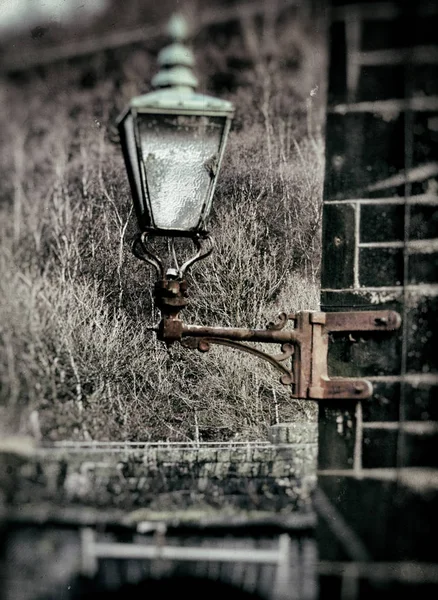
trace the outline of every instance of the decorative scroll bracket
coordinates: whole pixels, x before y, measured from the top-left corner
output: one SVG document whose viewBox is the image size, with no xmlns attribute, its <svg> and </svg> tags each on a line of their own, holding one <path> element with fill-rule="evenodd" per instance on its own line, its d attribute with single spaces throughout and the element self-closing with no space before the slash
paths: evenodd
<svg viewBox="0 0 438 600">
<path fill-rule="evenodd" d="M 239 328 L 206 327 L 184 324 L 175 313 L 163 319 L 158 330 L 158 338 L 169 344 L 179 340 L 184 346 L 205 352 L 210 350 L 211 345 L 217 344 L 224 345 L 250 353 L 270 363 L 282 373 L 281 382 L 285 385 L 290 385 L 292 389 L 292 397 L 299 399 L 325 400 L 332 399 L 364 399 L 372 396 L 372 384 L 368 380 L 360 378 L 329 378 L 328 373 L 328 357 L 329 335 L 334 332 L 368 332 L 372 331 L 389 332 L 394 331 L 400 327 L 401 321 L 400 315 L 393 311 L 371 311 L 328 313 L 302 311 L 292 315 L 281 314 L 279 323 L 262 330 Z M 274 343 L 281 344 L 282 352 L 278 355 L 270 355 L 243 342 Z M 290 320 L 295 326 L 291 329 L 285 327 Z M 287 359 L 291 359 L 291 368 L 287 367 L 285 363 Z"/>
<path fill-rule="evenodd" d="M 266 329 L 206 327 L 186 324 L 179 318 L 179 313 L 188 303 L 187 282 L 182 278 L 189 267 L 212 251 L 213 243 L 209 236 L 196 236 L 193 241 L 199 252 L 180 267 L 165 272 L 162 261 L 155 256 L 147 244 L 147 233 L 143 233 L 135 240 L 133 251 L 136 256 L 153 265 L 159 274 L 159 278 L 155 285 L 155 301 L 163 316 L 158 326 L 150 328 L 157 332 L 157 337 L 169 346 L 178 341 L 184 346 L 206 352 L 215 344 L 223 345 L 249 353 L 268 362 L 282 373 L 281 383 L 291 386 L 292 397 L 299 399 L 326 400 L 333 399 L 364 399 L 372 396 L 372 383 L 363 378 L 331 378 L 328 374 L 328 360 L 329 334 L 336 332 L 393 332 L 401 326 L 401 317 L 396 311 L 366 311 L 329 313 L 306 311 L 291 314 L 281 313 L 277 323 L 270 323 Z M 265 352 L 256 347 L 247 345 L 248 342 L 281 345 L 281 353 L 274 355 Z M 286 327 L 292 321 L 293 327 Z"/>
<path fill-rule="evenodd" d="M 153 266 L 157 272 L 158 279 L 162 282 L 178 280 L 182 282 L 189 268 L 198 261 L 207 257 L 212 253 L 214 246 L 213 238 L 208 234 L 202 235 L 198 233 L 194 234 L 191 239 L 197 250 L 195 254 L 180 266 L 177 261 L 173 238 L 170 240 L 173 258 L 176 266 L 166 271 L 163 262 L 155 253 L 149 243 L 150 234 L 146 230 L 136 236 L 132 245 L 132 252 L 136 258 Z"/>
</svg>

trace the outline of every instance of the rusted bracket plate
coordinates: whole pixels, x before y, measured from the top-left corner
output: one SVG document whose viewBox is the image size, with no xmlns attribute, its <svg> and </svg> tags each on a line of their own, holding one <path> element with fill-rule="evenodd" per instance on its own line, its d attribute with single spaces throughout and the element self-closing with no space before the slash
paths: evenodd
<svg viewBox="0 0 438 600">
<path fill-rule="evenodd" d="M 401 323 L 400 315 L 394 311 L 362 311 L 360 312 L 325 313 L 310 313 L 310 322 L 312 329 L 311 372 L 307 394 L 307 398 L 316 400 L 331 399 L 352 399 L 361 400 L 371 396 L 373 390 L 371 382 L 365 379 L 357 378 L 328 378 L 328 335 L 333 332 L 382 331 L 394 331 L 400 327 Z M 303 371 L 303 366 L 298 363 L 293 368 Z"/>
<path fill-rule="evenodd" d="M 336 332 L 343 331 L 347 332 L 360 331 L 393 331 L 399 328 L 401 324 L 401 317 L 396 311 L 361 311 L 360 312 L 318 313 L 325 314 L 325 328 L 330 332 Z"/>
<path fill-rule="evenodd" d="M 349 399 L 362 400 L 371 397 L 373 389 L 372 384 L 368 380 L 356 378 L 321 378 L 318 385 L 310 385 L 308 391 L 308 398 L 316 400 L 333 399 Z"/>
</svg>

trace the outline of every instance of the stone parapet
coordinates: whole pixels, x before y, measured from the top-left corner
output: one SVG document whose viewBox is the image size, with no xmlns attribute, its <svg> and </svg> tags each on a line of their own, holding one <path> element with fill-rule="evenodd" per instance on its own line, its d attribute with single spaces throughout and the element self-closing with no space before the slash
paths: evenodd
<svg viewBox="0 0 438 600">
<path fill-rule="evenodd" d="M 191 507 L 235 508 L 245 510 L 289 511 L 310 509 L 310 497 L 315 481 L 317 446 L 306 426 L 300 438 L 296 427 L 287 439 L 299 439 L 300 443 L 232 443 L 216 445 L 208 444 L 84 444 L 75 446 L 71 444 L 36 449 L 33 454 L 13 463 L 10 454 L 0 455 L 9 490 L 5 497 L 7 504 L 13 506 L 44 502 L 65 506 L 78 504 L 109 509 L 115 508 L 129 511 L 141 508 L 153 510 L 170 510 Z M 284 433 L 287 428 L 276 427 L 276 432 Z"/>
</svg>

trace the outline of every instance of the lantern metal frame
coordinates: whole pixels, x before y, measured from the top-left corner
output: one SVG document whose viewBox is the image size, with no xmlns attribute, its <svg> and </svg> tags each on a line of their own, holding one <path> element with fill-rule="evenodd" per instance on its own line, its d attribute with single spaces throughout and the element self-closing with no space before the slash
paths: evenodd
<svg viewBox="0 0 438 600">
<path fill-rule="evenodd" d="M 230 102 L 228 103 L 229 109 L 220 111 L 208 109 L 208 105 L 202 110 L 184 108 L 183 101 L 188 104 L 192 98 L 183 98 L 180 108 L 171 108 L 155 106 L 140 106 L 136 109 L 134 103 L 149 102 L 155 103 L 154 97 L 160 92 L 155 92 L 135 99 L 124 113 L 118 119 L 119 134 L 135 208 L 137 219 L 141 230 L 157 236 L 164 236 L 195 237 L 199 235 L 206 235 L 208 232 L 205 224 L 210 212 L 217 181 L 224 154 L 226 143 L 231 126 L 234 110 Z M 143 115 L 162 115 L 206 117 L 220 117 L 224 119 L 224 125 L 219 144 L 219 152 L 215 166 L 216 173 L 210 179 L 210 183 L 204 195 L 204 199 L 197 226 L 191 230 L 178 228 L 164 229 L 156 226 L 154 222 L 154 213 L 151 202 L 146 171 L 142 155 L 138 116 Z M 141 196 L 138 192 L 137 184 L 131 157 L 128 150 L 128 143 L 124 126 L 125 120 L 128 115 L 132 117 L 135 143 L 137 166 L 138 166 L 141 185 Z M 199 98 L 210 100 L 208 96 L 195 95 Z"/>
</svg>

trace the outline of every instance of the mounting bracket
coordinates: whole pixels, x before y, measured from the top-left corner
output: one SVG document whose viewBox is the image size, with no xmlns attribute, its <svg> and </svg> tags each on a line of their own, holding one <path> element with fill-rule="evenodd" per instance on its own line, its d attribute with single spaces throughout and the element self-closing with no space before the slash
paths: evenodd
<svg viewBox="0 0 438 600">
<path fill-rule="evenodd" d="M 270 323 L 266 329 L 260 329 L 209 327 L 185 324 L 179 317 L 179 312 L 187 303 L 187 286 L 185 280 L 164 280 L 157 282 L 155 290 L 157 303 L 164 317 L 155 329 L 159 339 L 170 345 L 177 341 L 186 347 L 206 352 L 215 344 L 228 346 L 254 355 L 267 361 L 282 373 L 281 383 L 291 386 L 292 397 L 299 399 L 326 400 L 331 399 L 364 399 L 372 396 L 372 383 L 362 378 L 330 378 L 328 374 L 328 358 L 329 334 L 336 332 L 389 332 L 397 330 L 401 324 L 401 317 L 397 312 L 389 310 L 323 313 L 315 311 L 303 311 L 290 314 L 280 313 L 278 323 Z M 281 354 L 271 355 L 256 347 L 250 346 L 246 342 L 281 345 Z M 285 328 L 288 323 L 292 323 L 292 328 Z M 290 359 L 290 367 L 285 364 Z"/>
<path fill-rule="evenodd" d="M 297 389 L 297 397 L 319 400 L 328 399 L 364 399 L 372 395 L 372 384 L 368 380 L 360 378 L 329 378 L 328 373 L 328 357 L 329 335 L 334 332 L 342 332 L 393 331 L 399 328 L 401 324 L 401 317 L 396 311 L 357 311 L 355 312 L 341 312 L 325 313 L 321 312 L 297 313 L 297 326 L 303 333 L 303 341 L 299 346 L 301 355 L 294 366 L 294 373 L 298 374 Z"/>
</svg>

